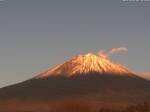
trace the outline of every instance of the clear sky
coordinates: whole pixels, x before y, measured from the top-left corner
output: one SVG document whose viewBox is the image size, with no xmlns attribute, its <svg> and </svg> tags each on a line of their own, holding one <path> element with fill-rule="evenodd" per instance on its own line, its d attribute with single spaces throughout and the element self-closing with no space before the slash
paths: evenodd
<svg viewBox="0 0 150 112">
<path fill-rule="evenodd" d="M 132 70 L 142 72 L 150 72 L 150 6 L 150 2 L 124 2 L 121 0 L 0 0 L 0 87 L 15 83 L 31 78 L 44 71 L 51 67 L 64 62 L 69 59 L 73 56 L 82 53 L 90 52 L 97 53 L 100 49 L 104 49 L 108 50 L 115 47 L 126 47 L 130 50 L 126 53 L 116 54 L 110 57 L 112 61 L 119 62 Z"/>
</svg>

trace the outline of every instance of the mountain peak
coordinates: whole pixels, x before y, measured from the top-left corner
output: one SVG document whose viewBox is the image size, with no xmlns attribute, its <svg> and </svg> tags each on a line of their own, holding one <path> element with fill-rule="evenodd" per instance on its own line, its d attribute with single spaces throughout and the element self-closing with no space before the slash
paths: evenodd
<svg viewBox="0 0 150 112">
<path fill-rule="evenodd" d="M 41 78 L 45 78 L 51 76 L 64 76 L 68 77 L 72 76 L 76 74 L 80 74 L 85 75 L 91 72 L 95 72 L 101 74 L 112 74 L 123 75 L 132 74 L 127 68 L 119 64 L 116 64 L 110 61 L 106 58 L 102 56 L 91 53 L 86 53 L 88 54 L 81 54 L 77 56 L 74 57 L 68 61 L 63 64 L 58 65 L 55 67 L 43 73 L 42 73 L 36 77 L 36 79 Z"/>
</svg>

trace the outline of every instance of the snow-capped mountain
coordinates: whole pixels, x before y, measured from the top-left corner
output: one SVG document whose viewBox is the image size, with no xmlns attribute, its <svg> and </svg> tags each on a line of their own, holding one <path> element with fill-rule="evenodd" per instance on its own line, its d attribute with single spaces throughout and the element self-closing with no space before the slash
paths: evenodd
<svg viewBox="0 0 150 112">
<path fill-rule="evenodd" d="M 68 61 L 53 68 L 52 68 L 45 72 L 35 77 L 20 83 L 8 86 L 0 89 L 0 103 L 4 110 L 9 107 L 11 109 L 13 108 L 18 109 L 20 104 L 22 109 L 31 104 L 31 108 L 33 104 L 37 107 L 42 107 L 36 105 L 39 104 L 47 105 L 51 104 L 65 100 L 77 100 L 80 102 L 81 99 L 87 101 L 96 102 L 102 103 L 107 105 L 116 103 L 117 105 L 132 104 L 147 101 L 145 102 L 150 102 L 150 81 L 140 77 L 133 73 L 125 67 L 119 64 L 116 64 L 110 61 L 105 57 L 97 55 L 91 53 L 80 55 L 74 57 Z M 51 103 L 47 103 L 48 100 Z M 14 105 L 16 106 L 11 106 Z"/>
<path fill-rule="evenodd" d="M 63 64 L 57 65 L 56 67 L 52 68 L 47 71 L 43 73 L 42 73 L 36 77 L 35 77 L 36 79 L 41 78 L 52 76 L 58 76 L 62 75 L 68 77 L 72 76 L 76 74 L 80 74 L 85 75 L 91 72 L 96 72 L 102 75 L 103 74 L 109 74 L 126 75 L 131 75 L 132 73 L 125 67 L 119 64 L 116 64 L 108 60 L 108 59 L 101 56 L 90 53 L 86 53 L 88 54 L 84 54 L 76 56 L 71 59 Z"/>
<path fill-rule="evenodd" d="M 64 100 L 68 101 L 72 100 L 76 100 L 80 103 L 80 99 L 87 102 L 88 101 L 99 103 L 101 106 L 101 101 L 105 105 L 112 105 L 112 104 L 116 105 L 133 104 L 146 101 L 149 102 L 150 100 L 150 81 L 144 79 L 136 75 L 129 70 L 125 67 L 119 64 L 116 64 L 108 60 L 108 58 L 90 53 L 84 54 L 76 56 L 62 64 L 58 65 L 39 75 L 23 82 L 5 87 L 0 89 L 0 109 L 6 110 L 9 112 L 13 110 L 13 109 L 17 112 L 19 106 L 21 109 L 27 108 L 29 105 L 32 110 L 34 104 L 34 108 L 40 107 L 41 108 L 38 104 L 46 105 L 51 106 L 56 103 L 63 102 Z M 11 110 L 7 110 L 8 107 Z"/>
</svg>

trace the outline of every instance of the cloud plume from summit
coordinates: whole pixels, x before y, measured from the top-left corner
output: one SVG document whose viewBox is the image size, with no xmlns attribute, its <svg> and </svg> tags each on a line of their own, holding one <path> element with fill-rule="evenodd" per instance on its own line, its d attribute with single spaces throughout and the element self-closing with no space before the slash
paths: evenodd
<svg viewBox="0 0 150 112">
<path fill-rule="evenodd" d="M 124 47 L 120 47 L 118 48 L 114 48 L 109 51 L 101 50 L 100 50 L 98 54 L 101 56 L 106 58 L 115 53 L 120 52 L 124 52 L 128 51 L 128 49 Z"/>
</svg>

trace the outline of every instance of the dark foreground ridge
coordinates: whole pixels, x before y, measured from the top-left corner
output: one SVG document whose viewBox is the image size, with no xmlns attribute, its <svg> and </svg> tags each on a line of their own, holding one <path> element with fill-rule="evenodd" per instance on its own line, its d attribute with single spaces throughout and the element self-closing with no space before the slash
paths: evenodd
<svg viewBox="0 0 150 112">
<path fill-rule="evenodd" d="M 145 102 L 149 103 L 150 95 L 150 82 L 137 76 L 133 77 L 130 77 L 127 75 L 122 76 L 109 74 L 105 74 L 101 75 L 97 73 L 92 73 L 84 75 L 78 74 L 77 74 L 72 77 L 57 76 L 40 79 L 31 79 L 21 83 L 3 88 L 0 89 L 0 103 L 2 107 L 8 106 L 9 109 L 12 108 L 18 109 L 20 107 L 16 106 L 11 106 L 15 104 L 17 105 L 21 105 L 22 108 L 32 108 L 29 106 L 33 105 L 34 109 L 39 105 L 41 105 L 43 109 L 45 104 L 47 109 L 48 108 L 55 105 L 59 106 L 63 103 L 73 102 L 73 106 L 74 104 L 74 99 L 78 106 L 78 103 L 83 101 L 84 103 L 87 102 L 92 103 L 92 105 L 97 105 L 107 107 L 119 107 L 138 104 Z"/>
<path fill-rule="evenodd" d="M 89 96 L 94 94 L 105 95 L 105 97 L 110 95 L 116 95 L 116 99 L 120 99 L 118 98 L 123 94 L 121 93 L 126 94 L 126 98 L 129 97 L 129 99 L 133 97 L 133 98 L 138 96 L 138 99 L 142 98 L 146 100 L 147 99 L 147 95 L 150 95 L 150 82 L 144 79 L 137 76 L 131 77 L 127 75 L 122 76 L 109 74 L 101 75 L 100 74 L 95 72 L 95 73 L 86 74 L 86 75 L 77 74 L 71 77 L 58 76 L 54 76 L 46 78 L 38 79 L 33 79 L 14 85 L 6 87 L 0 89 L 0 96 L 1 100 L 4 99 L 8 99 L 8 100 L 16 98 L 28 100 L 41 99 L 45 100 L 46 99 L 57 99 L 65 97 L 80 96 Z"/>
</svg>

